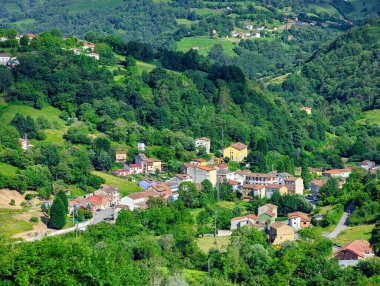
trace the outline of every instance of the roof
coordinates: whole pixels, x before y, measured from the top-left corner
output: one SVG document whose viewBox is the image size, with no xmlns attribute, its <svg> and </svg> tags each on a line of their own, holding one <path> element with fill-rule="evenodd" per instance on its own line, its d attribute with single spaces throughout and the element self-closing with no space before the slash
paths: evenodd
<svg viewBox="0 0 380 286">
<path fill-rule="evenodd" d="M 248 215 L 237 217 L 232 218 L 231 221 L 242 220 L 249 218 L 254 220 L 258 220 L 258 217 L 256 215 L 252 214 L 248 214 Z"/>
<path fill-rule="evenodd" d="M 248 148 L 248 146 L 240 142 L 239 142 L 232 144 L 229 146 L 240 151 L 244 150 L 244 149 Z"/>
<path fill-rule="evenodd" d="M 310 172 L 315 172 L 316 173 L 324 171 L 322 169 L 322 168 L 309 168 Z"/>
<path fill-rule="evenodd" d="M 270 227 L 275 229 L 279 229 L 286 226 L 289 227 L 288 225 L 281 222 L 276 222 L 272 224 L 270 224 Z"/>
<path fill-rule="evenodd" d="M 284 181 L 295 181 L 299 179 L 300 179 L 302 178 L 294 177 L 290 177 L 288 178 L 284 178 Z"/>
<path fill-rule="evenodd" d="M 196 168 L 206 171 L 208 171 L 217 170 L 212 167 L 207 166 L 203 166 L 191 164 L 185 164 L 183 165 L 187 167 L 185 168 Z"/>
<path fill-rule="evenodd" d="M 347 172 L 351 172 L 351 169 L 345 168 L 347 169 L 334 169 L 326 171 L 325 170 L 325 174 L 333 174 Z"/>
<path fill-rule="evenodd" d="M 281 173 L 278 174 L 284 177 L 293 177 L 293 175 L 286 172 L 283 172 Z"/>
<path fill-rule="evenodd" d="M 197 158 L 191 161 L 200 162 L 198 163 L 206 162 L 206 160 L 202 158 Z"/>
<path fill-rule="evenodd" d="M 139 168 L 141 167 L 137 164 L 129 164 L 128 167 L 133 168 Z"/>
<path fill-rule="evenodd" d="M 103 204 L 102 203 L 102 199 L 104 198 L 100 197 L 100 195 L 95 195 L 97 196 L 92 196 L 89 198 L 88 199 L 89 202 L 95 205 Z"/>
<path fill-rule="evenodd" d="M 143 198 L 154 197 L 158 195 L 152 191 L 147 191 L 143 192 L 138 192 L 130 194 L 127 196 L 133 200 L 141 199 Z"/>
<path fill-rule="evenodd" d="M 7 53 L 0 53 L 0 57 L 10 57 L 11 55 Z"/>
<path fill-rule="evenodd" d="M 218 171 L 217 169 L 217 174 L 220 175 L 226 175 L 234 172 L 227 170 L 229 169 L 219 169 Z"/>
<path fill-rule="evenodd" d="M 229 180 L 228 183 L 230 185 L 239 185 L 239 182 L 235 180 Z"/>
<path fill-rule="evenodd" d="M 226 164 L 220 164 L 216 166 L 217 168 L 222 169 L 228 169 L 228 165 Z"/>
<path fill-rule="evenodd" d="M 291 212 L 293 213 L 288 213 L 288 219 L 291 219 L 300 217 L 301 219 L 301 221 L 309 222 L 311 221 L 308 215 L 308 214 L 301 212 Z"/>
<path fill-rule="evenodd" d="M 311 184 L 319 186 L 319 187 L 323 186 L 326 182 L 325 180 L 321 180 L 315 179 L 311 181 Z"/>
<path fill-rule="evenodd" d="M 153 190 L 161 195 L 166 196 L 167 194 L 167 196 L 171 195 L 171 188 L 167 185 L 164 183 L 160 182 L 156 184 L 149 187 L 149 188 L 153 189 Z"/>
<path fill-rule="evenodd" d="M 199 140 L 206 141 L 210 142 L 211 140 L 209 138 L 205 137 L 199 137 L 201 138 L 197 138 L 194 140 Z"/>
<path fill-rule="evenodd" d="M 359 163 L 362 165 L 373 165 L 376 163 L 374 162 L 369 160 L 365 160 Z"/>
<path fill-rule="evenodd" d="M 242 176 L 252 175 L 251 171 L 249 170 L 239 170 L 234 173 Z"/>
<path fill-rule="evenodd" d="M 245 184 L 241 187 L 244 189 L 248 189 L 261 190 L 265 188 L 265 186 L 263 185 L 257 185 L 249 184 Z"/>
<path fill-rule="evenodd" d="M 276 209 L 279 207 L 273 204 L 269 203 L 262 206 L 265 206 L 272 209 Z"/>
<path fill-rule="evenodd" d="M 286 188 L 286 186 L 277 184 L 269 184 L 264 186 L 267 188 L 272 189 L 280 189 L 284 187 Z"/>
<path fill-rule="evenodd" d="M 349 243 L 340 248 L 334 255 L 335 256 L 341 252 L 344 251 L 348 251 L 358 256 L 363 258 L 372 253 L 372 249 L 369 242 L 366 240 L 356 240 L 354 241 Z"/>
<path fill-rule="evenodd" d="M 268 178 L 275 178 L 278 176 L 272 173 L 265 174 L 263 173 L 249 173 L 251 174 L 247 174 L 246 176 L 253 177 Z"/>
<path fill-rule="evenodd" d="M 182 180 L 189 179 L 190 179 L 193 177 L 187 174 L 177 174 L 174 176 Z"/>
</svg>

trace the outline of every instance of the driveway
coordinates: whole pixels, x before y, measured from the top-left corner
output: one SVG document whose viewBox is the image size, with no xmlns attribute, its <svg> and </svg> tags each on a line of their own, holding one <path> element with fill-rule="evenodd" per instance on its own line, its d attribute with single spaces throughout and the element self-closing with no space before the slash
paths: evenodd
<svg viewBox="0 0 380 286">
<path fill-rule="evenodd" d="M 326 238 L 330 238 L 331 239 L 335 238 L 344 230 L 348 227 L 347 225 L 347 221 L 350 215 L 354 210 L 354 205 L 355 204 L 351 203 L 350 204 L 346 209 L 341 218 L 339 222 L 335 228 L 331 233 L 325 235 Z"/>
</svg>

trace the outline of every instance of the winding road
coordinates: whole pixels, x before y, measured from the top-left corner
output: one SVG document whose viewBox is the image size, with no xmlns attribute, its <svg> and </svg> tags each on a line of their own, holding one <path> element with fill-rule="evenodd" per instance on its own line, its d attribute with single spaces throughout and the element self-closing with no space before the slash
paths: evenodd
<svg viewBox="0 0 380 286">
<path fill-rule="evenodd" d="M 333 231 L 331 233 L 325 234 L 325 237 L 331 239 L 335 238 L 344 230 L 348 227 L 347 224 L 348 219 L 350 215 L 354 210 L 354 204 L 351 202 L 348 206 L 340 219 L 339 223 L 337 225 Z"/>
</svg>

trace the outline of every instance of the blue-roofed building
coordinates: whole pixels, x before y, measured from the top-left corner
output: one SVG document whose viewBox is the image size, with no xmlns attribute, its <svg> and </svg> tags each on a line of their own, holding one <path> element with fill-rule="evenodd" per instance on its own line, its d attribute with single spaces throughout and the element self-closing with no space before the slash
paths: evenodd
<svg viewBox="0 0 380 286">
<path fill-rule="evenodd" d="M 147 190 L 148 187 L 153 185 L 157 184 L 157 181 L 156 181 L 152 179 L 146 178 L 148 179 L 145 179 L 139 182 L 139 185 L 142 189 Z"/>
</svg>

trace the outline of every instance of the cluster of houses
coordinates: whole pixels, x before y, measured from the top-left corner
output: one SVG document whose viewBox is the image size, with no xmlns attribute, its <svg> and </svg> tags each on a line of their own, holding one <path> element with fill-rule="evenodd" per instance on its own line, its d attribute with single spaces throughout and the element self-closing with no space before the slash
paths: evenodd
<svg viewBox="0 0 380 286">
<path fill-rule="evenodd" d="M 85 41 L 83 43 L 81 48 L 72 48 L 68 49 L 70 50 L 76 55 L 84 55 L 86 56 L 96 58 L 94 59 L 99 60 L 100 57 L 99 54 L 94 52 L 95 48 L 96 45 L 93 43 Z"/>
<path fill-rule="evenodd" d="M 261 36 L 262 35 L 258 32 L 250 33 L 252 32 L 244 32 L 236 31 L 232 31 L 231 34 L 232 37 L 237 38 L 245 39 L 246 38 L 260 38 Z"/>
<path fill-rule="evenodd" d="M 19 64 L 19 62 L 16 57 L 12 57 L 11 54 L 7 53 L 3 52 L 5 53 L 0 53 L 0 66 L 5 66 L 11 68 L 13 68 Z"/>
<path fill-rule="evenodd" d="M 233 230 L 243 227 L 254 227 L 260 230 L 265 230 L 268 235 L 269 242 L 275 245 L 283 243 L 287 241 L 292 241 L 296 239 L 296 231 L 302 229 L 311 225 L 311 220 L 307 214 L 302 212 L 293 212 L 288 214 L 288 221 L 276 221 L 278 206 L 271 204 L 266 204 L 259 207 L 257 215 L 251 214 L 239 217 L 231 218 L 231 224 L 230 229 Z"/>
<path fill-rule="evenodd" d="M 120 193 L 117 187 L 106 185 L 101 185 L 100 189 L 97 190 L 90 194 L 86 194 L 85 196 L 69 200 L 69 214 L 73 214 L 76 209 L 81 208 L 94 212 L 105 209 L 105 208 L 117 205 L 120 201 Z"/>
<path fill-rule="evenodd" d="M 23 36 L 27 36 L 29 40 L 33 40 L 36 36 L 37 35 L 30 33 L 26 33 L 28 34 L 20 34 L 16 35 L 15 39 L 18 40 L 20 40 Z M 3 36 L 1 37 L 0 38 L 0 42 L 5 42 L 9 40 L 11 40 L 7 37 Z"/>
</svg>

